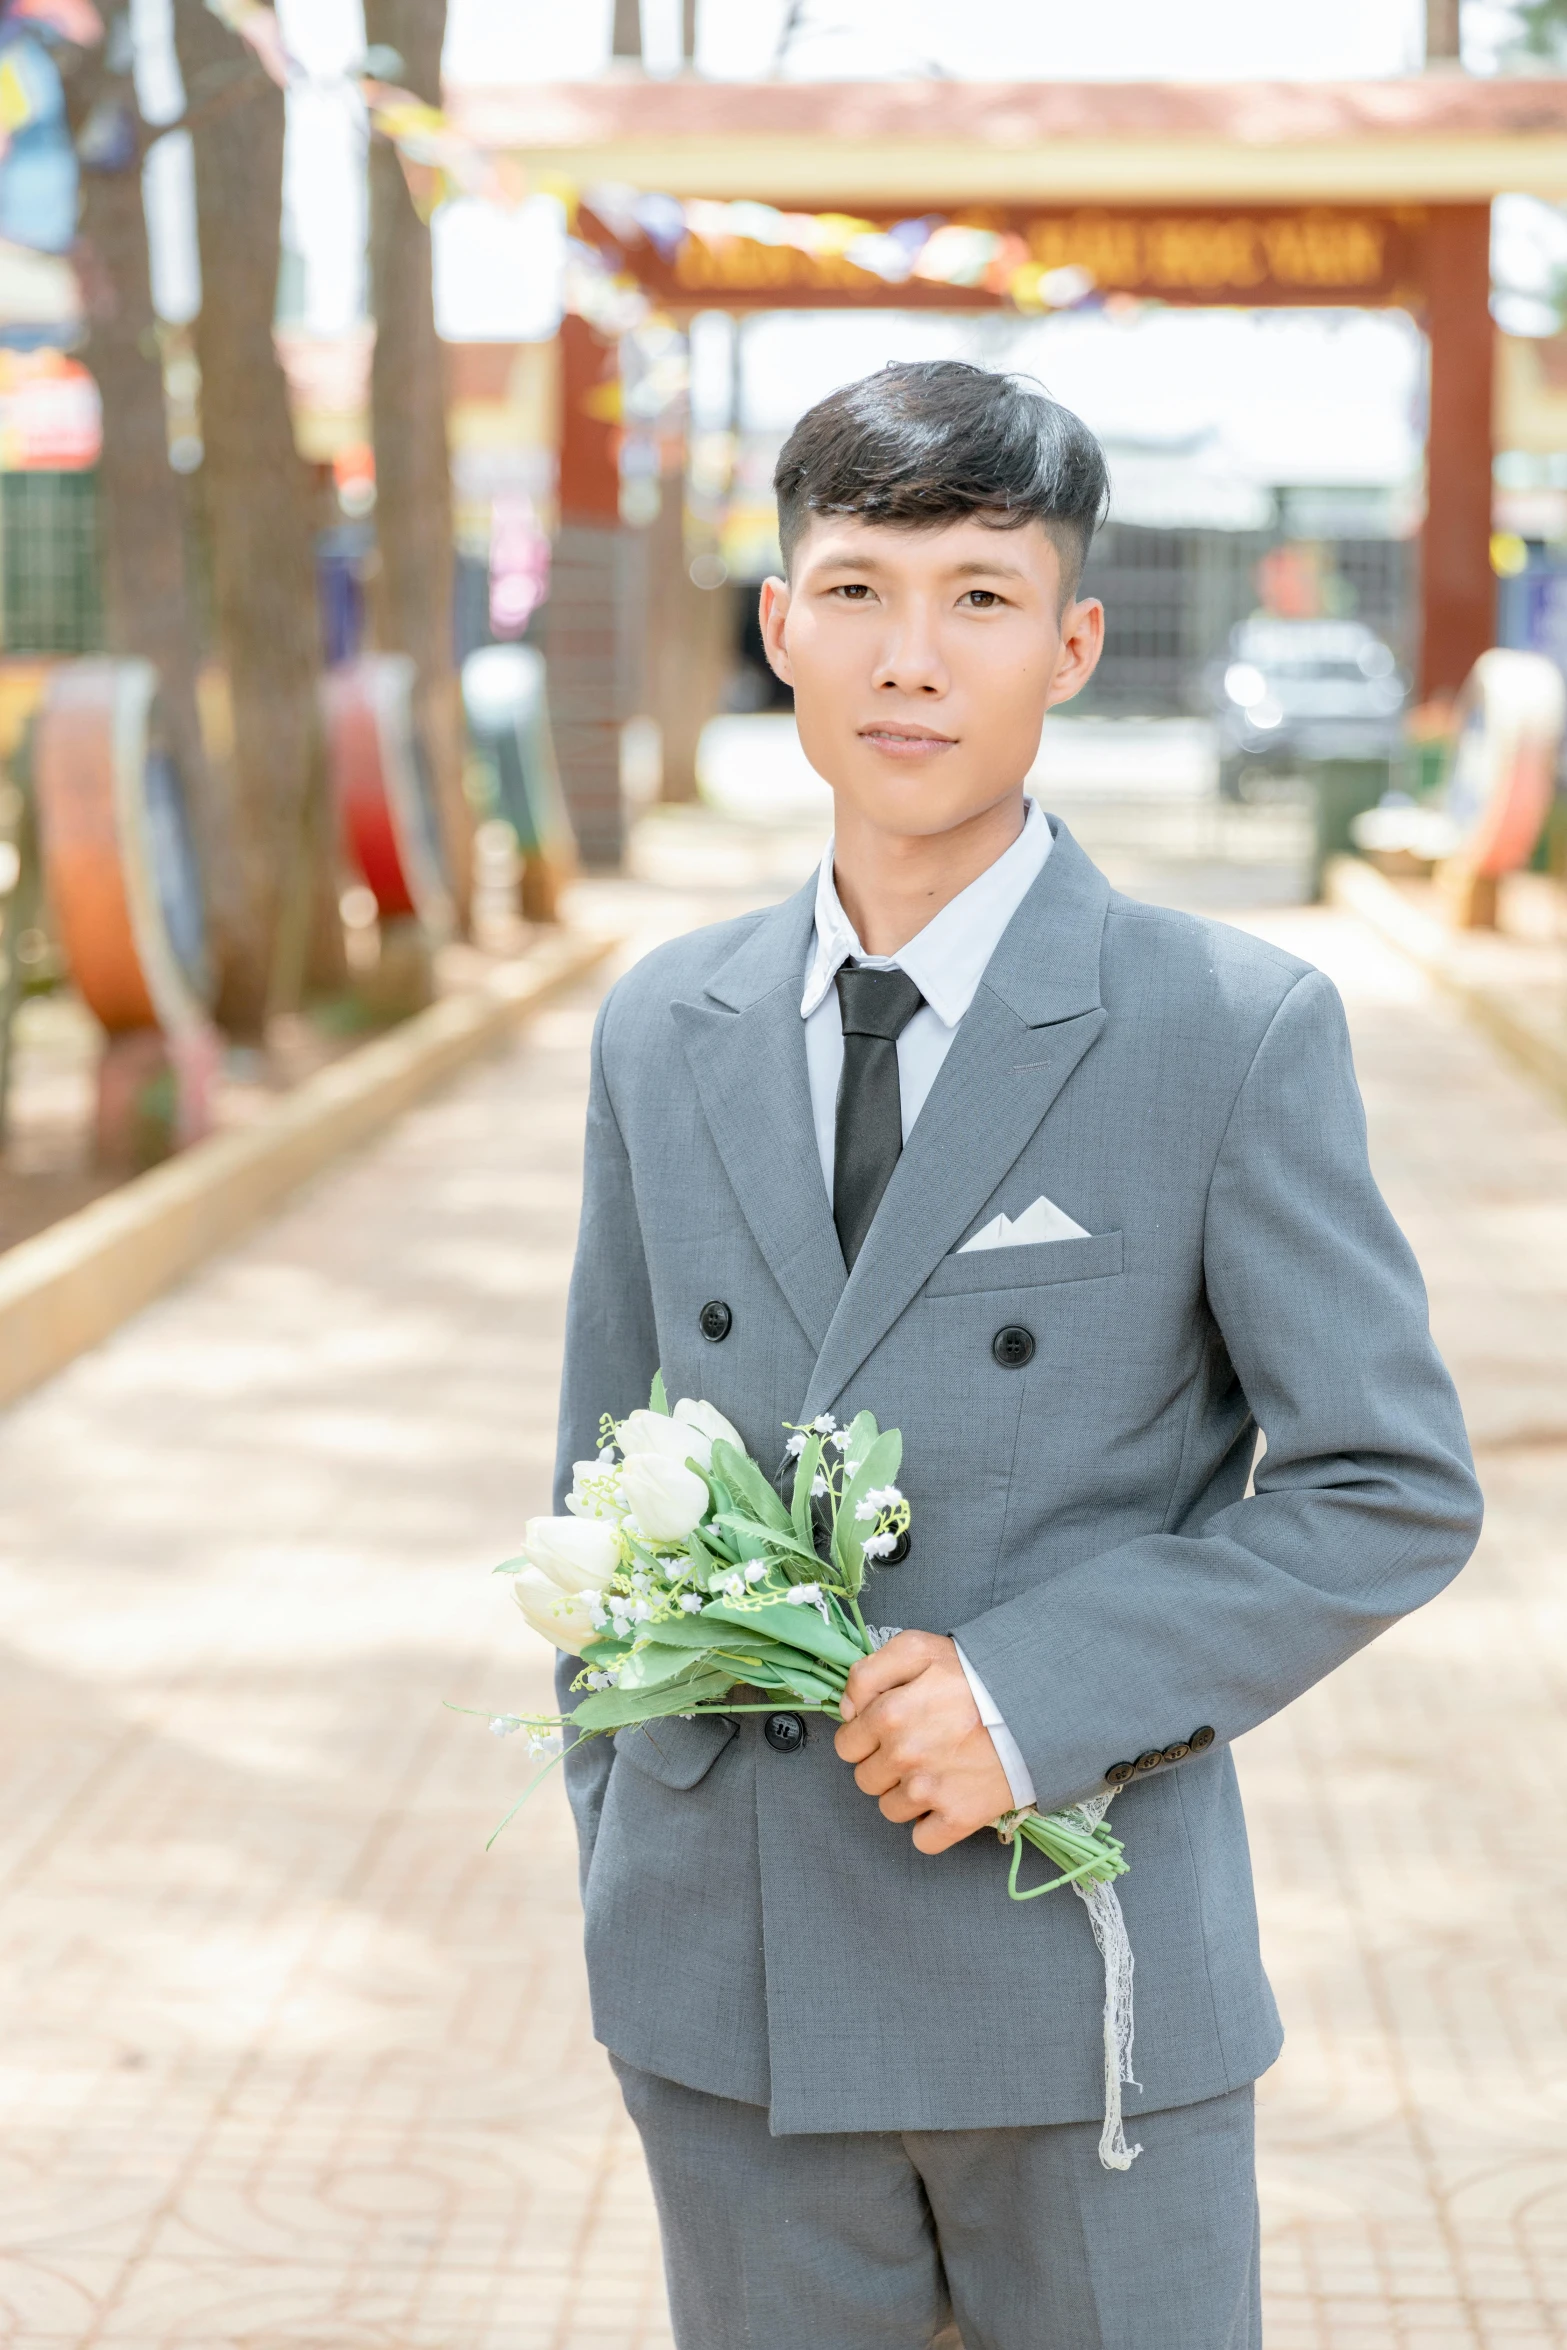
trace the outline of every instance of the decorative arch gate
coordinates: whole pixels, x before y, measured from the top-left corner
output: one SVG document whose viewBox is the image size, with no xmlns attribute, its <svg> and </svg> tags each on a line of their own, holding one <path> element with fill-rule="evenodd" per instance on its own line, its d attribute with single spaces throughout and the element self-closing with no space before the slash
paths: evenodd
<svg viewBox="0 0 1567 2350">
<path fill-rule="evenodd" d="M 1567 80 L 1473 81 L 1458 73 L 1363 85 L 705 85 L 693 79 L 454 94 L 460 119 L 482 145 L 584 191 L 604 181 L 673 192 L 693 212 L 739 197 L 816 210 L 835 205 L 884 227 L 938 210 L 950 224 L 990 228 L 1040 273 L 1081 269 L 1098 291 L 1193 307 L 1404 308 L 1422 325 L 1430 351 L 1426 521 L 1420 548 L 1422 694 L 1453 693 L 1494 637 L 1494 582 L 1490 567 L 1493 337 L 1489 309 L 1489 201 L 1504 188 L 1567 197 Z M 614 347 L 576 317 L 562 330 L 558 569 L 549 622 L 553 694 L 569 798 L 587 854 L 611 862 L 618 852 L 619 806 L 609 691 L 619 496 Z M 584 205 L 576 227 L 672 311 L 847 307 L 989 309 L 1011 298 L 982 284 L 890 283 L 841 254 L 820 255 L 742 235 L 628 233 L 624 206 L 608 205 L 615 224 Z"/>
</svg>

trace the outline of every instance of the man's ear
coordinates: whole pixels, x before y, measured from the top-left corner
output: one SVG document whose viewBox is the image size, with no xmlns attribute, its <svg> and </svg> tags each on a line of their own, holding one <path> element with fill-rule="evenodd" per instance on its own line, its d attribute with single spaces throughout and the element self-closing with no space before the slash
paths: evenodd
<svg viewBox="0 0 1567 2350">
<path fill-rule="evenodd" d="M 1061 646 L 1056 669 L 1047 694 L 1047 707 L 1054 707 L 1074 697 L 1085 687 L 1098 664 L 1104 645 L 1104 607 L 1096 597 L 1070 603 L 1061 618 Z"/>
<path fill-rule="evenodd" d="M 767 659 L 774 673 L 792 689 L 794 680 L 784 640 L 784 631 L 790 605 L 790 590 L 787 580 L 771 575 L 761 584 L 759 612 L 760 628 Z"/>
</svg>

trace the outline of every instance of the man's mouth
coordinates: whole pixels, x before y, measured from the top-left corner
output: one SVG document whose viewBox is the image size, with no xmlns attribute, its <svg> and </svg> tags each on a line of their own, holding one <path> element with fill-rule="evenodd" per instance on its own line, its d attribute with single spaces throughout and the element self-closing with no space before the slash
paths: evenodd
<svg viewBox="0 0 1567 2350">
<path fill-rule="evenodd" d="M 954 746 L 956 739 L 927 728 L 892 721 L 859 729 L 859 739 L 882 752 L 896 757 L 917 758 L 933 756 Z"/>
</svg>

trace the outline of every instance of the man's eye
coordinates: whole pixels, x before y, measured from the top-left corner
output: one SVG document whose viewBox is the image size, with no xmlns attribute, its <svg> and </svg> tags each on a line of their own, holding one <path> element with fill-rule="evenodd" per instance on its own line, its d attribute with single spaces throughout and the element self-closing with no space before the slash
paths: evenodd
<svg viewBox="0 0 1567 2350">
<path fill-rule="evenodd" d="M 866 600 L 871 592 L 868 583 L 842 583 L 833 592 L 849 600 L 860 601 Z"/>
<path fill-rule="evenodd" d="M 997 592 L 983 589 L 975 589 L 966 592 L 964 600 L 969 602 L 977 609 L 988 609 L 1000 604 L 1002 600 Z"/>
</svg>

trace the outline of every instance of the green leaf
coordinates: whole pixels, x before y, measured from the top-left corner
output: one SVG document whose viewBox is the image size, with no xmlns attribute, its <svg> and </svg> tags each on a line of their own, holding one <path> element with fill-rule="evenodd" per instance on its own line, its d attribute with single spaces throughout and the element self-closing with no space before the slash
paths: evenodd
<svg viewBox="0 0 1567 2350">
<path fill-rule="evenodd" d="M 504 1561 L 493 1568 L 491 1573 L 513 1575 L 530 1566 L 532 1562 L 524 1556 L 519 1556 Z"/>
<path fill-rule="evenodd" d="M 693 1611 L 661 1620 L 648 1628 L 650 1637 L 660 1642 L 689 1648 L 711 1645 L 714 1635 L 710 1626 L 705 1629 L 706 1619 L 703 1614 Z"/>
<path fill-rule="evenodd" d="M 687 1556 L 693 1568 L 705 1587 L 708 1577 L 718 1568 L 733 1565 L 733 1560 L 728 1550 L 721 1550 L 713 1544 L 712 1529 L 696 1529 L 688 1536 L 685 1547 Z"/>
<path fill-rule="evenodd" d="M 805 1651 L 848 1672 L 864 1655 L 866 1651 L 823 1620 L 811 1605 L 780 1602 L 747 1609 L 717 1601 L 704 1611 L 704 1620 L 716 1619 Z"/>
<path fill-rule="evenodd" d="M 743 1553 L 748 1558 L 773 1554 L 781 1560 L 800 1561 L 819 1572 L 823 1563 L 815 1551 L 797 1541 L 791 1528 L 783 1532 L 736 1512 L 725 1512 L 718 1522 L 735 1533 L 741 1540 L 759 1546 Z"/>
<path fill-rule="evenodd" d="M 781 1533 L 793 1535 L 792 1520 L 781 1499 L 755 1462 L 720 1438 L 713 1445 L 713 1464 L 734 1500 L 754 1520 Z"/>
<path fill-rule="evenodd" d="M 619 1669 L 619 1687 L 623 1690 L 650 1690 L 661 1686 L 678 1675 L 687 1675 L 701 1667 L 701 1657 L 694 1657 L 684 1645 L 665 1643 L 655 1637 L 634 1648 Z"/>
<path fill-rule="evenodd" d="M 822 1440 L 814 1433 L 808 1439 L 798 1459 L 791 1503 L 791 1518 L 796 1536 L 802 1547 L 814 1553 L 814 1523 L 811 1504 L 813 1487 L 822 1459 Z"/>
<path fill-rule="evenodd" d="M 691 1711 L 700 1706 L 720 1700 L 734 1684 L 732 1675 L 715 1671 L 646 1691 L 603 1690 L 592 1692 L 579 1703 L 568 1719 L 578 1731 L 608 1730 Z"/>
<path fill-rule="evenodd" d="M 669 1409 L 666 1391 L 661 1369 L 655 1371 L 650 1391 L 649 1410 L 664 1416 L 669 1416 Z"/>
<path fill-rule="evenodd" d="M 846 1478 L 851 1478 L 859 1469 L 880 1434 L 874 1414 L 863 1410 L 851 1422 L 843 1452 Z"/>
</svg>

